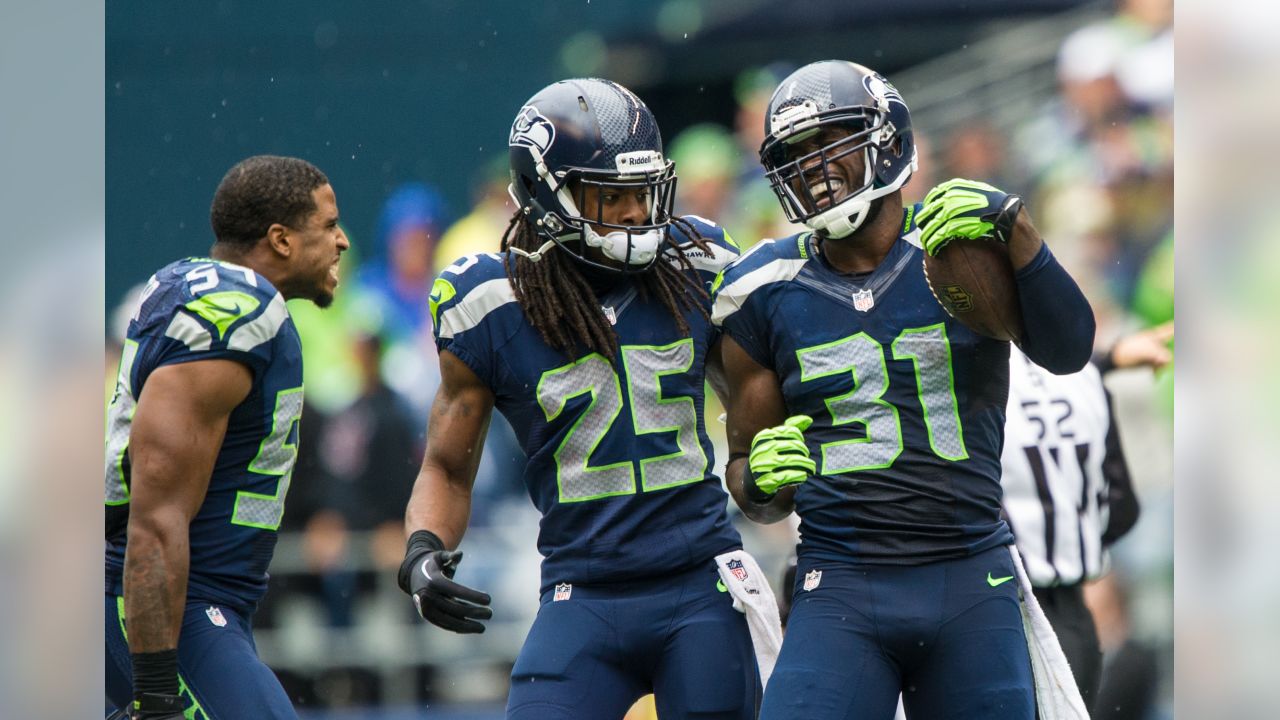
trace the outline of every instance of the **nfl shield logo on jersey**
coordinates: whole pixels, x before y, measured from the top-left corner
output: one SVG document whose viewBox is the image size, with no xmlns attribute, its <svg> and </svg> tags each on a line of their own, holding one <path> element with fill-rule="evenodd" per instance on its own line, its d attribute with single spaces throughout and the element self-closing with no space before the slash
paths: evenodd
<svg viewBox="0 0 1280 720">
<path fill-rule="evenodd" d="M 556 602 L 570 599 L 572 590 L 572 585 L 567 583 L 558 583 L 555 587 L 553 602 Z"/>
<path fill-rule="evenodd" d="M 874 305 L 874 299 L 871 290 L 868 289 L 856 290 L 852 295 L 853 303 L 855 309 L 861 312 L 868 312 Z"/>
<path fill-rule="evenodd" d="M 733 559 L 728 562 L 727 565 L 734 577 L 740 581 L 744 581 L 748 578 L 748 573 L 741 560 Z"/>
<path fill-rule="evenodd" d="M 602 306 L 602 310 L 605 316 L 611 325 L 616 325 L 617 320 L 616 313 L 613 307 L 609 306 Z"/>
<path fill-rule="evenodd" d="M 815 569 L 808 572 L 804 577 L 803 590 L 806 591 L 811 591 L 819 586 L 822 575 L 822 570 Z"/>
<path fill-rule="evenodd" d="M 206 614 L 212 624 L 219 627 L 223 627 L 227 626 L 227 621 L 221 612 L 220 608 L 213 606 L 209 606 L 206 610 Z"/>
</svg>

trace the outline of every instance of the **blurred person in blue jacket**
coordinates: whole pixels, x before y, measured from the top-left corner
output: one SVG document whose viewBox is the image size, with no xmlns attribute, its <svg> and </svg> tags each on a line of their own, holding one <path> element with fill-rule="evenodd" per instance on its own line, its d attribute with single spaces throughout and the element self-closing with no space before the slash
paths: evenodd
<svg viewBox="0 0 1280 720">
<path fill-rule="evenodd" d="M 427 316 L 427 300 L 434 275 L 433 258 L 435 245 L 448 225 L 447 211 L 442 197 L 436 189 L 422 183 L 410 182 L 399 186 L 386 200 L 379 219 L 370 257 L 361 265 L 356 277 L 356 288 L 367 305 L 361 309 L 377 311 L 382 334 L 394 341 L 416 336 L 424 331 Z"/>
</svg>

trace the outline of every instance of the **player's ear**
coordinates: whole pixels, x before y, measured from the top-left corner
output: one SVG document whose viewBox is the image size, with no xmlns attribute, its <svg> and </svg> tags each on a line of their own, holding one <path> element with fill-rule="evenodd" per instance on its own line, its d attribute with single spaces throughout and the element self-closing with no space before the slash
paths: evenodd
<svg viewBox="0 0 1280 720">
<path fill-rule="evenodd" d="M 269 246 L 277 254 L 282 257 L 286 258 L 290 256 L 293 248 L 293 238 L 290 237 L 290 232 L 288 227 L 280 223 L 273 223 L 268 229 L 265 237 Z"/>
</svg>

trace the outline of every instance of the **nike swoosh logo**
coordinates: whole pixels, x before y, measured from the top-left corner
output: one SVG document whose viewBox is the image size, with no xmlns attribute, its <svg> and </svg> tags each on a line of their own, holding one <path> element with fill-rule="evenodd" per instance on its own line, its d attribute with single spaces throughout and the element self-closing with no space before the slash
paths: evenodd
<svg viewBox="0 0 1280 720">
<path fill-rule="evenodd" d="M 993 578 L 990 572 L 989 572 L 986 579 L 988 583 L 991 587 L 996 587 L 1007 581 L 1012 580 L 1014 576 L 1009 576 L 998 578 Z"/>
<path fill-rule="evenodd" d="M 718 579 L 716 583 L 716 587 L 718 591 L 723 593 L 728 591 L 722 579 Z"/>
<path fill-rule="evenodd" d="M 229 308 L 205 301 L 205 307 L 225 314 L 238 316 L 242 312 L 238 303 Z"/>
</svg>

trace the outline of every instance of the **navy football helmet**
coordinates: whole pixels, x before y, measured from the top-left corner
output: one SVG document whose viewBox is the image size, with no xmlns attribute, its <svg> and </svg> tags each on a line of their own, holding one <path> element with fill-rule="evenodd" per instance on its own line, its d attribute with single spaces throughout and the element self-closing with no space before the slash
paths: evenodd
<svg viewBox="0 0 1280 720">
<path fill-rule="evenodd" d="M 884 77 L 866 67 L 847 61 L 824 61 L 808 64 L 783 80 L 771 98 L 766 115 L 765 138 L 760 151 L 761 162 L 790 222 L 801 222 L 822 235 L 841 239 L 855 231 L 869 217 L 874 201 L 901 189 L 918 165 L 909 111 L 901 95 Z M 830 162 L 865 149 L 863 177 L 861 187 L 843 187 L 843 182 L 829 173 Z M 805 155 L 797 154 L 794 145 L 831 126 L 845 132 L 845 136 Z M 820 207 L 819 198 L 831 198 L 830 206 Z"/>
<path fill-rule="evenodd" d="M 521 109 L 510 130 L 509 145 L 511 181 L 509 191 L 520 211 L 529 217 L 547 241 L 535 252 L 514 251 L 536 261 L 555 244 L 585 264 L 614 271 L 640 271 L 651 267 L 668 232 L 675 192 L 674 164 L 664 157 L 660 132 L 652 113 L 636 95 L 614 82 L 598 79 L 571 79 L 552 84 L 534 95 Z M 597 199 L 611 191 L 631 191 L 646 190 L 646 223 L 638 225 L 620 225 L 603 222 L 603 202 L 593 203 L 600 209 L 592 219 L 582 215 L 588 193 L 598 193 Z M 586 259 L 586 247 L 599 247 L 605 256 L 621 264 L 620 268 Z M 590 224 L 608 229 L 602 236 Z"/>
</svg>

